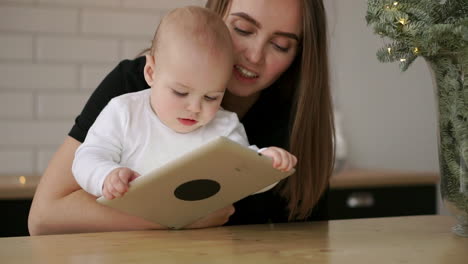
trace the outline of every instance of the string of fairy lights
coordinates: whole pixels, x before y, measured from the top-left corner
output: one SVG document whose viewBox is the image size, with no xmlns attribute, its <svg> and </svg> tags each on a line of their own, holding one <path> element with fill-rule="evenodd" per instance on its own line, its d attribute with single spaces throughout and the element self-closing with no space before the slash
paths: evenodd
<svg viewBox="0 0 468 264">
<path fill-rule="evenodd" d="M 375 33 L 382 37 L 384 47 L 377 52 L 378 59 L 383 62 L 399 61 L 403 72 L 419 56 L 427 57 L 454 51 L 458 49 L 468 47 L 468 7 L 463 4 L 464 1 L 408 0 L 399 1 L 383 0 L 368 0 L 368 8 L 366 18 L 368 25 L 373 25 Z M 391 39 L 393 43 L 387 44 L 386 39 Z"/>
<path fill-rule="evenodd" d="M 410 21 L 408 19 L 401 17 L 397 19 L 397 22 L 401 24 L 402 26 L 406 26 L 408 25 Z M 386 4 L 385 7 L 385 9 L 389 9 L 396 8 L 399 4 L 399 2 L 395 1 L 390 5 L 391 4 Z M 413 51 L 413 54 L 417 56 L 419 52 L 419 48 L 418 47 L 414 47 L 412 51 Z M 390 55 L 392 54 L 392 48 L 388 46 L 387 50 Z M 407 59 L 405 58 L 400 58 L 399 61 L 402 62 L 402 63 L 407 61 Z M 381 35 L 384 33 L 380 32 L 378 33 Z M 384 44 L 386 44 L 384 40 L 383 39 Z"/>
</svg>

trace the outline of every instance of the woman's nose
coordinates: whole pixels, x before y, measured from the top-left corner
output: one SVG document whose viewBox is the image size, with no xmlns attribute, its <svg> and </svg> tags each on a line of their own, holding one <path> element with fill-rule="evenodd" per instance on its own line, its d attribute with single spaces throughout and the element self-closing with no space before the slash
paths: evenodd
<svg viewBox="0 0 468 264">
<path fill-rule="evenodd" d="M 254 44 L 250 46 L 245 49 L 245 56 L 247 60 L 247 61 L 253 64 L 262 64 L 264 59 L 264 45 L 259 40 L 258 43 L 251 43 Z"/>
</svg>

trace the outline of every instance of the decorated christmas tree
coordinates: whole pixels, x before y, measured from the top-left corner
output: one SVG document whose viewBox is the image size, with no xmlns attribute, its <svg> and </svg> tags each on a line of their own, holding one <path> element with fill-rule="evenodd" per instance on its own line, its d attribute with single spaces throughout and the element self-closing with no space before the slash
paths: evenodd
<svg viewBox="0 0 468 264">
<path fill-rule="evenodd" d="M 373 27 L 375 33 L 392 41 L 387 44 L 377 52 L 378 59 L 382 62 L 392 62 L 396 61 L 400 62 L 401 68 L 404 72 L 419 55 L 428 58 L 436 56 L 446 55 L 468 49 L 468 0 L 403 0 L 399 1 L 379 0 L 369 0 L 366 18 L 368 25 Z"/>
<path fill-rule="evenodd" d="M 468 236 L 468 0 L 403 0 L 399 1 L 379 0 L 368 0 L 368 8 L 366 18 L 368 25 L 373 27 L 375 33 L 381 36 L 384 40 L 384 47 L 377 51 L 377 58 L 382 62 L 399 62 L 402 71 L 406 71 L 415 59 L 420 56 L 424 58 L 430 67 L 434 80 L 438 105 L 439 141 L 439 159 L 441 175 L 441 189 L 442 197 L 446 206 L 457 218 L 459 223 L 454 229 L 457 234 Z"/>
</svg>

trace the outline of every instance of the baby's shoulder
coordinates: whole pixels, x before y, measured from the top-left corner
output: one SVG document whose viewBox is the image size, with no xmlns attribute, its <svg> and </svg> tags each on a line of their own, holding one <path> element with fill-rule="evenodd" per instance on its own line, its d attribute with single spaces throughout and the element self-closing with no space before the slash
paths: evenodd
<svg viewBox="0 0 468 264">
<path fill-rule="evenodd" d="M 236 124 L 240 122 L 238 117 L 236 113 L 220 108 L 220 109 L 217 113 L 213 121 L 216 122 L 220 122 L 224 124 L 228 123 L 232 123 Z"/>
<path fill-rule="evenodd" d="M 113 107 L 117 107 L 120 109 L 125 110 L 137 108 L 143 106 L 142 102 L 144 102 L 149 99 L 150 95 L 150 89 L 146 89 L 141 91 L 128 93 L 115 97 L 109 102 L 109 106 Z"/>
<path fill-rule="evenodd" d="M 206 125 L 206 129 L 210 131 L 215 131 L 216 134 L 223 135 L 227 134 L 243 125 L 240 122 L 236 113 L 220 109 L 217 113 L 215 117 L 210 123 Z"/>
</svg>

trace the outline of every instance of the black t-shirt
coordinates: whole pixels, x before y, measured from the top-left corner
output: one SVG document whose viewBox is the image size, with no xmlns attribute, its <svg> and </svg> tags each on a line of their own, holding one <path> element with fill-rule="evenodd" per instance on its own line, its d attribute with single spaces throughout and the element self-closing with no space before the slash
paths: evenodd
<svg viewBox="0 0 468 264">
<path fill-rule="evenodd" d="M 145 56 L 132 60 L 124 60 L 110 73 L 106 77 L 91 96 L 79 116 L 75 119 L 75 123 L 68 135 L 83 143 L 89 129 L 101 111 L 113 97 L 149 88 L 144 78 L 143 71 L 145 64 Z M 245 127 L 250 143 L 260 147 L 278 146 L 287 149 L 288 130 L 291 105 L 287 102 L 272 87 L 264 90 L 258 100 L 246 114 L 241 121 Z M 234 204 L 236 210 L 226 225 L 271 223 L 287 222 L 288 213 L 286 201 L 273 189 L 266 192 L 246 197 Z M 313 210 L 312 215 L 306 220 L 328 220 L 328 214 L 328 189 Z"/>
</svg>

